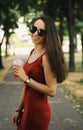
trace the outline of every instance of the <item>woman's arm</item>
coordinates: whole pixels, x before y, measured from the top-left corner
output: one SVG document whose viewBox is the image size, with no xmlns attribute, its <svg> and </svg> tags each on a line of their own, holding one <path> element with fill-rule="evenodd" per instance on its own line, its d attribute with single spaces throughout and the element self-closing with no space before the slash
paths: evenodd
<svg viewBox="0 0 83 130">
<path fill-rule="evenodd" d="M 24 108 L 24 100 L 23 102 L 24 94 L 24 88 L 20 99 L 20 100 L 19 104 L 13 115 L 12 119 L 12 123 L 15 125 L 18 125 L 20 121 L 21 116 L 23 108 Z"/>
<path fill-rule="evenodd" d="M 50 96 L 54 96 L 56 92 L 56 88 L 57 84 L 56 78 L 53 74 L 51 70 L 50 66 L 46 57 L 46 55 L 44 55 L 42 59 L 42 63 L 44 68 L 44 72 L 46 84 L 47 85 L 37 82 L 31 78 L 30 79 L 29 85 L 34 89 L 35 89 L 35 90 L 48 95 Z"/>
</svg>

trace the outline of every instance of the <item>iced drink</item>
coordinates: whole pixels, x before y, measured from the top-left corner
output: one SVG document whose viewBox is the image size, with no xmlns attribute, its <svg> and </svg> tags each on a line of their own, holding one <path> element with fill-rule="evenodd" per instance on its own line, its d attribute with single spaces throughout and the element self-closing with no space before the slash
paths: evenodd
<svg viewBox="0 0 83 130">
<path fill-rule="evenodd" d="M 18 66 L 23 67 L 24 63 L 23 60 L 19 59 L 15 59 L 13 62 L 13 68 L 16 67 L 14 65 L 20 65 Z M 14 78 L 18 78 L 19 77 L 15 74 L 14 73 Z"/>
</svg>

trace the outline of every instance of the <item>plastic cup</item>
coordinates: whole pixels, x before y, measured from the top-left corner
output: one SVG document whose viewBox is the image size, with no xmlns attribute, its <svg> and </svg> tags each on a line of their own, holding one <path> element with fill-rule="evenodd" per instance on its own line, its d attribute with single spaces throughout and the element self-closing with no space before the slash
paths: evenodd
<svg viewBox="0 0 83 130">
<path fill-rule="evenodd" d="M 15 70 L 15 65 L 20 65 L 18 66 L 23 67 L 24 63 L 22 59 L 15 59 L 13 62 L 13 67 Z M 12 74 L 14 75 L 14 78 L 19 78 L 16 74 Z"/>
</svg>

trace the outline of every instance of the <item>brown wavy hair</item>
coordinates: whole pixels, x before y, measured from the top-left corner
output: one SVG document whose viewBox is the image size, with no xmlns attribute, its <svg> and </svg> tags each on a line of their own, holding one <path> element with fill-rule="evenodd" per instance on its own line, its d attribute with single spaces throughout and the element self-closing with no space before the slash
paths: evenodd
<svg viewBox="0 0 83 130">
<path fill-rule="evenodd" d="M 46 53 L 48 58 L 49 64 L 50 62 L 51 69 L 54 74 L 57 78 L 57 82 L 60 83 L 64 81 L 66 79 L 68 72 L 67 66 L 64 58 L 64 54 L 62 50 L 62 47 L 60 43 L 58 35 L 56 29 L 54 21 L 50 16 L 44 15 L 39 17 L 35 19 L 34 20 L 33 24 L 36 20 L 40 19 L 44 22 L 46 31 L 45 41 L 44 42 L 44 46 L 46 50 Z"/>
</svg>

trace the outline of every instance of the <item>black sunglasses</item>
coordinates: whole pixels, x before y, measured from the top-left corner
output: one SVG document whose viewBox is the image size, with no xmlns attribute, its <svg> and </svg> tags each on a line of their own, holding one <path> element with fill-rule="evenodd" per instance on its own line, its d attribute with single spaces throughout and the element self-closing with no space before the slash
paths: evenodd
<svg viewBox="0 0 83 130">
<path fill-rule="evenodd" d="M 46 30 L 41 29 L 37 29 L 37 27 L 32 25 L 32 26 L 29 27 L 29 29 L 31 33 L 35 33 L 37 31 L 38 36 L 44 36 L 46 32 Z"/>
</svg>

